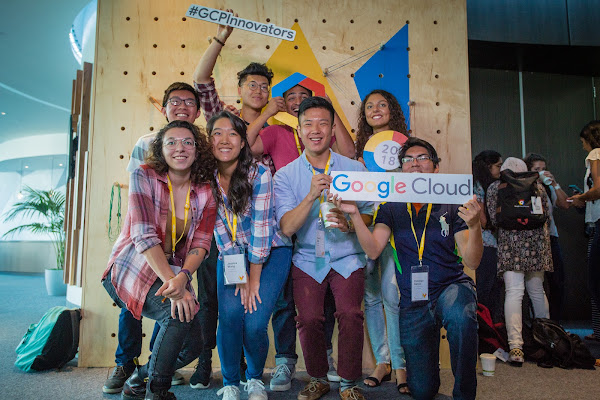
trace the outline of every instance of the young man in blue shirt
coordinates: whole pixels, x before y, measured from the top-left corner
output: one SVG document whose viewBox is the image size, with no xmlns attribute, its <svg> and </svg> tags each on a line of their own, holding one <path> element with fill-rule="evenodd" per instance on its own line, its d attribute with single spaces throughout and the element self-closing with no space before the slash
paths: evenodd
<svg viewBox="0 0 600 400">
<path fill-rule="evenodd" d="M 400 308 L 400 335 L 406 358 L 409 390 L 414 399 L 434 399 L 440 385 L 439 361 L 440 327 L 446 328 L 450 347 L 451 365 L 455 379 L 453 399 L 475 399 L 476 394 L 477 332 L 477 300 L 473 281 L 463 271 L 464 265 L 476 270 L 483 252 L 481 228 L 479 218 L 480 208 L 474 197 L 462 206 L 446 204 L 383 203 L 378 211 L 373 232 L 363 223 L 356 206 L 351 202 L 344 202 L 334 195 L 336 206 L 351 216 L 360 244 L 371 259 L 377 259 L 393 233 L 401 270 L 395 271 L 401 295 Z M 432 145 L 418 138 L 410 138 L 403 146 L 399 154 L 402 172 L 437 173 L 439 169 L 439 159 Z M 417 277 L 422 278 L 428 284 L 419 286 Z M 462 260 L 456 252 L 456 246 L 460 252 Z"/>
</svg>

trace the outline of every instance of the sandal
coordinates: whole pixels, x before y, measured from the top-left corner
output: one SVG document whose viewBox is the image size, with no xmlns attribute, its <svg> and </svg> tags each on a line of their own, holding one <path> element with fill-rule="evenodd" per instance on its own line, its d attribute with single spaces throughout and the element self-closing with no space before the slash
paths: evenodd
<svg viewBox="0 0 600 400">
<path fill-rule="evenodd" d="M 408 388 L 408 384 L 406 381 L 407 376 L 406 375 L 406 369 L 402 368 L 400 369 L 395 370 L 397 388 L 398 392 L 402 395 L 407 394 L 405 395 L 410 395 L 411 392 Z M 399 378 L 399 374 L 403 375 L 403 377 L 399 379 L 405 380 L 403 381 L 405 382 L 398 383 Z M 402 373 L 398 372 L 402 370 Z"/>
<path fill-rule="evenodd" d="M 408 389 L 408 385 L 405 381 L 405 383 L 401 383 L 397 385 L 397 389 L 400 394 L 402 395 L 407 394 L 405 395 L 410 395 L 410 390 Z M 403 389 L 407 389 L 405 391 L 401 390 Z"/>
<path fill-rule="evenodd" d="M 520 367 L 523 365 L 524 359 L 524 354 L 522 350 L 518 348 L 514 348 L 510 350 L 508 362 L 513 366 Z"/>
<path fill-rule="evenodd" d="M 377 378 L 373 376 L 369 376 L 365 378 L 363 382 L 366 387 L 370 387 L 371 388 L 380 386 L 382 382 L 390 381 L 391 379 L 391 374 L 392 370 L 388 363 L 388 367 L 390 368 L 390 370 L 387 374 L 382 377 L 381 381 Z M 370 384 L 366 382 L 371 382 L 374 384 Z"/>
</svg>

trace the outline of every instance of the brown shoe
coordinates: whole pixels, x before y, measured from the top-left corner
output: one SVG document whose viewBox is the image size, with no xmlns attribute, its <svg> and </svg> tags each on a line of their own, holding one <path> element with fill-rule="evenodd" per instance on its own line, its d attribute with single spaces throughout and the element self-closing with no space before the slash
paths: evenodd
<svg viewBox="0 0 600 400">
<path fill-rule="evenodd" d="M 317 400 L 330 391 L 330 387 L 329 383 L 322 382 L 316 378 L 311 378 L 307 385 L 300 391 L 297 397 L 298 400 Z"/>
<path fill-rule="evenodd" d="M 365 400 L 365 398 L 358 387 L 356 386 L 355 386 L 340 392 L 340 398 L 343 400 Z"/>
</svg>

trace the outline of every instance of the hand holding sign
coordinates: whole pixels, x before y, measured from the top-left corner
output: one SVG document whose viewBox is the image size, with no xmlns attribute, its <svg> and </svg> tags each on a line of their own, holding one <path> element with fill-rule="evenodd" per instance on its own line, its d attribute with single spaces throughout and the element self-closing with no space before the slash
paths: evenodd
<svg viewBox="0 0 600 400">
<path fill-rule="evenodd" d="M 351 201 L 343 201 L 341 197 L 336 194 L 334 195 L 330 193 L 328 197 L 328 200 L 335 204 L 336 208 L 349 215 L 359 214 L 358 208 L 355 202 Z"/>
<path fill-rule="evenodd" d="M 313 175 L 311 182 L 311 186 L 310 191 L 308 195 L 310 200 L 313 201 L 319 199 L 324 189 L 329 189 L 332 179 L 330 175 L 324 174 Z"/>
<path fill-rule="evenodd" d="M 217 30 L 216 39 L 221 42 L 220 43 L 224 44 L 233 31 L 233 26 L 223 25 L 224 24 L 219 24 Z M 235 15 L 235 17 L 239 17 L 237 13 L 234 14 L 234 11 L 231 9 L 227 9 L 226 12 Z"/>
<path fill-rule="evenodd" d="M 458 214 L 466 223 L 469 228 L 474 227 L 481 222 L 479 218 L 481 209 L 475 195 L 472 196 L 474 197 L 460 207 L 458 209 Z"/>
</svg>

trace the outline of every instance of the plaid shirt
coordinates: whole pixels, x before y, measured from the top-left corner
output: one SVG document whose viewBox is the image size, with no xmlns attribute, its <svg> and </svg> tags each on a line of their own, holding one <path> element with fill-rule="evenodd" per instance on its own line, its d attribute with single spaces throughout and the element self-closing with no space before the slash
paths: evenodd
<svg viewBox="0 0 600 400">
<path fill-rule="evenodd" d="M 274 211 L 273 181 L 270 171 L 262 165 L 258 165 L 249 172 L 249 179 L 252 183 L 253 189 L 251 201 L 242 215 L 238 215 L 236 241 L 247 249 L 249 263 L 262 264 L 266 261 L 270 254 L 271 247 L 291 246 L 291 241 L 279 230 Z M 226 206 L 230 222 L 233 223 L 233 213 L 225 196 L 221 193 L 224 203 L 219 205 L 215 227 L 215 236 L 220 258 L 224 254 L 234 254 L 233 250 L 232 235 L 228 226 L 225 211 Z"/>
<path fill-rule="evenodd" d="M 158 278 L 142 253 L 155 246 L 163 246 L 170 202 L 170 198 L 166 176 L 157 174 L 154 170 L 144 165 L 136 170 L 130 175 L 129 204 L 123 229 L 114 246 L 102 279 L 106 278 L 108 272 L 112 269 L 112 282 L 120 299 L 124 302 L 135 318 L 140 319 L 148 291 Z M 192 185 L 190 196 L 191 213 L 190 229 L 184 246 L 177 251 L 176 256 L 184 260 L 190 249 L 203 248 L 209 253 L 216 214 L 216 204 L 209 184 Z M 200 309 L 197 303 L 195 313 Z"/>
<path fill-rule="evenodd" d="M 224 109 L 215 87 L 214 81 L 211 76 L 211 81 L 205 84 L 201 84 L 194 82 L 194 86 L 199 95 L 200 105 L 206 120 L 207 121 L 214 115 L 220 112 Z M 156 132 L 151 132 L 139 138 L 135 145 L 131 155 L 127 170 L 130 174 L 138 167 L 144 163 L 144 159 L 149 150 L 150 146 L 156 135 Z"/>
</svg>

